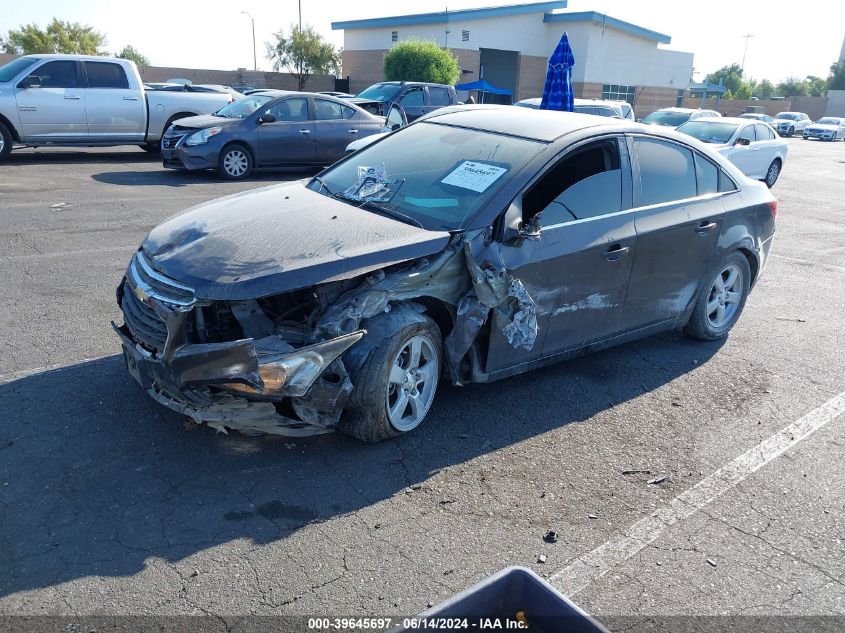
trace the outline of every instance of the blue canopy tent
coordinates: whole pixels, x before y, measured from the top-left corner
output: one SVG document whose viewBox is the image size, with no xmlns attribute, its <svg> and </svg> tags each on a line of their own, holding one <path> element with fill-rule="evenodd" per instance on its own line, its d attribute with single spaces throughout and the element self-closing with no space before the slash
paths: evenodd
<svg viewBox="0 0 845 633">
<path fill-rule="evenodd" d="M 565 111 L 574 112 L 574 95 L 571 80 L 571 70 L 575 63 L 574 57 L 569 43 L 567 33 L 564 32 L 558 44 L 549 61 L 543 95 L 540 107 L 542 109 Z"/>
<path fill-rule="evenodd" d="M 487 93 L 499 95 L 512 96 L 512 92 L 510 90 L 494 87 L 485 80 L 482 79 L 478 81 L 454 85 L 456 90 L 477 91 L 480 95 L 480 103 L 483 103 L 483 95 Z"/>
</svg>

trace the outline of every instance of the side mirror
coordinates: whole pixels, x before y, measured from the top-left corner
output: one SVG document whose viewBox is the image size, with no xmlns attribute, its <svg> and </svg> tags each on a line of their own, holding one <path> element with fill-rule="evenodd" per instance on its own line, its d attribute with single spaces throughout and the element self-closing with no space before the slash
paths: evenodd
<svg viewBox="0 0 845 633">
<path fill-rule="evenodd" d="M 503 238 L 503 243 L 508 244 L 516 244 L 525 239 L 532 239 L 536 240 L 540 239 L 542 232 L 540 224 L 540 214 L 536 214 L 526 222 L 523 221 L 523 215 L 522 211 L 521 200 L 517 200 L 512 203 L 506 212 L 504 217 Z"/>
<path fill-rule="evenodd" d="M 750 139 L 741 137 L 735 141 L 734 145 L 747 146 L 750 144 Z"/>
<path fill-rule="evenodd" d="M 390 107 L 387 114 L 385 126 L 391 131 L 396 130 L 407 125 L 408 121 L 407 116 L 403 109 L 400 105 L 393 103 Z"/>
<path fill-rule="evenodd" d="M 276 122 L 276 118 L 273 114 L 267 113 L 263 113 L 257 120 L 258 124 L 272 123 Z"/>
<path fill-rule="evenodd" d="M 18 87 L 23 89 L 36 88 L 42 88 L 41 78 L 36 75 L 31 75 L 24 78 L 18 85 Z"/>
</svg>

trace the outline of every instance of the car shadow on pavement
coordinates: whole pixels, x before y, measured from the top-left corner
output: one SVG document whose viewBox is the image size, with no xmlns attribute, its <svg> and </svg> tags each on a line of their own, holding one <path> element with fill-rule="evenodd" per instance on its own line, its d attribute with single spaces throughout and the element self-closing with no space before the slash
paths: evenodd
<svg viewBox="0 0 845 633">
<path fill-rule="evenodd" d="M 79 150 L 57 150 L 39 149 L 33 150 L 13 151 L 4 163 L 8 165 L 70 164 L 101 163 L 161 163 L 160 154 L 141 150 L 135 151 L 100 151 L 83 149 Z"/>
<path fill-rule="evenodd" d="M 209 548 L 244 538 L 260 544 L 283 540 L 305 525 L 360 510 L 401 493 L 445 468 L 590 417 L 673 381 L 716 353 L 722 343 L 696 343 L 673 332 L 498 382 L 456 388 L 442 382 L 433 410 L 422 427 L 402 437 L 371 446 L 336 434 L 303 439 L 218 434 L 154 405 L 127 374 L 118 355 L 24 377 L 0 386 L 0 595 L 47 587 L 91 575 L 112 577 L 136 575 L 152 557 L 176 562 Z"/>
<path fill-rule="evenodd" d="M 125 170 L 101 173 L 92 175 L 93 179 L 102 183 L 115 185 L 136 186 L 164 185 L 174 187 L 205 183 L 214 183 L 218 184 L 229 182 L 219 177 L 216 173 L 209 171 L 181 171 L 162 168 L 158 171 L 129 171 Z M 262 183 L 289 182 L 311 177 L 321 169 L 314 168 L 308 170 L 286 171 L 256 172 L 249 177 L 237 182 L 251 182 Z"/>
</svg>

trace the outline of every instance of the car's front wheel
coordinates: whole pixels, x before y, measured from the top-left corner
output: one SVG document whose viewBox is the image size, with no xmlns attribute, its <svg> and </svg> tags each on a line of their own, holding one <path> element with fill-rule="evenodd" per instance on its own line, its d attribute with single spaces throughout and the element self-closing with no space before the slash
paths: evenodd
<svg viewBox="0 0 845 633">
<path fill-rule="evenodd" d="M 737 321 L 744 307 L 751 285 L 751 272 L 749 262 L 741 252 L 733 252 L 724 259 L 705 280 L 698 299 L 688 322 L 684 328 L 684 332 L 692 337 L 704 340 L 714 340 L 724 337 Z"/>
<path fill-rule="evenodd" d="M 764 181 L 768 188 L 772 188 L 777 181 L 781 170 L 781 164 L 779 159 L 774 159 L 770 165 L 766 173 Z"/>
<path fill-rule="evenodd" d="M 218 172 L 221 177 L 232 180 L 237 180 L 246 178 L 251 174 L 253 167 L 253 160 L 250 152 L 245 146 L 238 144 L 229 144 L 221 151 L 218 162 Z"/>
<path fill-rule="evenodd" d="M 428 317 L 417 314 L 419 318 L 406 324 L 390 335 L 371 341 L 363 364 L 349 372 L 354 387 L 338 428 L 342 432 L 367 442 L 375 442 L 409 432 L 421 424 L 429 411 L 434 398 L 441 371 L 441 336 L 437 325 Z M 367 327 L 370 336 L 379 336 L 380 327 Z"/>
<path fill-rule="evenodd" d="M 788 137 L 792 137 L 794 133 L 794 127 L 789 127 L 787 134 Z"/>
<path fill-rule="evenodd" d="M 12 134 L 4 124 L 0 122 L 0 161 L 4 161 L 8 158 L 12 150 L 13 140 Z"/>
</svg>

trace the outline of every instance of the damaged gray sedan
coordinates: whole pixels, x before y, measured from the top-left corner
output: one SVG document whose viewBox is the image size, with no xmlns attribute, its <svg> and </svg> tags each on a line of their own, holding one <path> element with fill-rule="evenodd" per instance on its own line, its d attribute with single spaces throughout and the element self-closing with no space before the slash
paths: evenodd
<svg viewBox="0 0 845 633">
<path fill-rule="evenodd" d="M 126 322 L 116 327 L 129 371 L 156 402 L 220 430 L 304 436 L 338 430 L 366 441 L 377 441 L 415 429 L 427 415 L 443 376 L 457 384 L 497 380 L 556 361 L 665 330 L 679 328 L 700 339 L 722 338 L 738 319 L 750 290 L 762 271 L 772 241 L 777 203 L 764 185 L 747 180 L 736 167 L 691 138 L 658 128 L 597 117 L 501 107 L 466 107 L 413 123 L 339 162 L 308 182 L 271 186 L 198 205 L 154 228 L 133 258 L 116 294 Z"/>
</svg>

